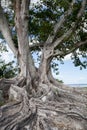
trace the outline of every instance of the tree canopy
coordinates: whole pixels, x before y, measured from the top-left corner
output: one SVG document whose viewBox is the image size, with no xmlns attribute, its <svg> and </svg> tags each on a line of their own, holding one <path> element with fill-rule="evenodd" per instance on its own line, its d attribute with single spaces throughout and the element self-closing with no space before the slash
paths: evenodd
<svg viewBox="0 0 87 130">
<path fill-rule="evenodd" d="M 80 17 L 79 10 L 81 6 L 81 0 L 74 1 L 70 4 L 71 1 L 64 0 L 60 1 L 61 0 L 55 1 L 47 0 L 43 0 L 39 5 L 37 2 L 37 5 L 33 6 L 30 11 L 30 24 L 29 22 L 30 28 L 30 32 L 31 42 L 33 38 L 34 39 L 37 39 L 42 45 L 47 40 L 51 37 L 52 38 L 50 42 L 56 42 L 61 39 L 63 38 L 63 40 L 61 40 L 61 44 L 56 45 L 54 49 L 55 49 L 56 54 L 53 56 L 59 60 L 62 60 L 67 54 L 72 53 L 72 55 L 71 59 L 72 59 L 75 66 L 80 66 L 80 68 L 84 67 L 84 69 L 87 65 L 87 59 L 86 61 L 87 55 L 87 33 L 87 11 L 85 7 L 85 12 L 83 16 L 84 17 Z M 82 58 L 83 56 L 85 60 L 83 61 L 82 62 L 78 55 L 82 55 Z M 63 52 L 61 54 L 57 54 L 58 50 Z M 57 26 L 58 23 L 58 28 Z M 49 38 L 48 37 L 49 35 Z"/>
</svg>

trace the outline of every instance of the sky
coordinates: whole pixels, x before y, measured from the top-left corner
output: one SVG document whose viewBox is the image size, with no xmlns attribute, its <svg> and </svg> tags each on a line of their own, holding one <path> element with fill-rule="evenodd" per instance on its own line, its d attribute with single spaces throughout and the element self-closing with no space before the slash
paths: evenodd
<svg viewBox="0 0 87 130">
<path fill-rule="evenodd" d="M 59 72 L 58 79 L 64 80 L 62 81 L 66 84 L 87 84 L 87 69 L 82 69 L 81 71 L 79 67 L 75 67 L 71 60 L 70 59 L 66 59 L 68 60 L 65 60 L 63 65 L 60 64 L 59 67 Z"/>
<path fill-rule="evenodd" d="M 70 56 L 69 54 L 66 58 L 65 56 L 64 63 L 65 64 L 59 64 L 59 75 L 56 76 L 53 72 L 53 75 L 54 77 L 61 80 L 66 84 L 87 84 L 87 69 L 84 69 L 80 70 L 79 67 L 75 67 L 71 60 L 70 61 Z M 6 62 L 6 63 L 10 61 L 14 60 L 14 56 L 12 52 L 7 45 L 7 48 L 9 51 L 2 54 L 2 60 L 3 58 Z M 38 0 L 32 0 L 32 2 L 36 2 Z"/>
</svg>

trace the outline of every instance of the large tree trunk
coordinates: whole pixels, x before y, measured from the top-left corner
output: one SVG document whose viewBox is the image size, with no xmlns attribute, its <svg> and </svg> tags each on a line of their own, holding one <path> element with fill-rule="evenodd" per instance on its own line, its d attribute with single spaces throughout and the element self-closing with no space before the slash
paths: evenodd
<svg viewBox="0 0 87 130">
<path fill-rule="evenodd" d="M 18 52 L 19 50 L 18 57 L 19 63 L 21 71 L 21 76 L 22 74 L 25 78 L 26 77 L 28 72 L 27 72 L 30 67 L 30 73 L 29 71 L 30 76 L 34 77 L 35 73 L 35 69 L 34 65 L 29 49 L 29 43 L 28 28 L 28 20 L 29 12 L 28 14 L 29 10 L 28 12 L 29 5 L 29 1 L 25 0 L 27 1 L 21 1 L 21 2 L 18 0 L 17 2 L 16 0 L 15 7 L 15 11 L 16 13 L 15 18 L 15 22 L 17 34 L 18 40 Z"/>
<path fill-rule="evenodd" d="M 26 89 L 28 93 L 32 93 L 33 86 L 32 84 L 32 80 L 36 78 L 36 69 L 34 65 L 34 63 L 32 59 L 31 53 L 29 49 L 29 38 L 28 27 L 29 29 L 28 25 L 29 11 L 29 1 L 27 0 L 23 1 L 25 0 L 20 1 L 18 0 L 16 0 L 15 5 L 15 22 L 17 34 L 18 42 L 18 60 L 21 72 L 20 71 L 20 76 L 18 77 L 22 77 L 26 79 L 26 84 L 23 85 L 26 85 Z"/>
</svg>

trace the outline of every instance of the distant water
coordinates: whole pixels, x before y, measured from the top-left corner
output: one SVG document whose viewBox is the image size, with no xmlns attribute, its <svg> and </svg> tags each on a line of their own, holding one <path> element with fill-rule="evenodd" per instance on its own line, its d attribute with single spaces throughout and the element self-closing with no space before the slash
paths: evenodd
<svg viewBox="0 0 87 130">
<path fill-rule="evenodd" d="M 68 86 L 73 87 L 87 87 L 87 84 L 67 84 Z"/>
</svg>

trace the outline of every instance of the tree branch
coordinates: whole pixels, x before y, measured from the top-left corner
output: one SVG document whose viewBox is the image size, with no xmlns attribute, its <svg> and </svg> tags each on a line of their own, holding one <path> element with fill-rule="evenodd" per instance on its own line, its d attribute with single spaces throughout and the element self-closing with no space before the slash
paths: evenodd
<svg viewBox="0 0 87 130">
<path fill-rule="evenodd" d="M 73 8 L 73 6 L 75 2 L 75 0 L 72 0 L 71 5 L 70 3 L 69 9 L 63 14 L 65 15 L 62 15 L 58 23 L 56 23 L 56 25 L 54 27 L 53 31 L 53 35 L 50 34 L 46 42 L 46 43 L 50 43 L 54 41 L 55 38 L 57 33 L 60 29 L 61 27 L 67 19 L 67 15 L 68 17 L 71 13 Z"/>
<path fill-rule="evenodd" d="M 44 47 L 44 43 L 43 42 L 41 43 L 30 44 L 32 45 L 29 44 L 30 51 L 31 50 L 35 49 L 34 48 L 36 49 L 37 47 L 39 49 Z"/>
<path fill-rule="evenodd" d="M 81 18 L 84 13 L 85 6 L 87 2 L 86 0 L 83 0 L 82 2 L 82 6 L 80 10 L 77 15 L 76 20 L 76 22 L 72 23 L 72 27 L 62 36 L 60 38 L 56 38 L 58 39 L 53 43 L 53 46 L 54 48 L 65 41 L 69 39 L 72 34 L 73 33 L 74 33 L 77 26 L 80 18 Z"/>
<path fill-rule="evenodd" d="M 87 44 L 87 39 L 86 41 L 82 41 L 78 43 L 79 42 L 75 43 L 75 44 L 72 48 L 65 53 L 65 55 L 63 53 L 64 56 L 71 53 L 73 52 L 81 46 Z"/>
<path fill-rule="evenodd" d="M 13 43 L 11 32 L 6 18 L 3 12 L 3 10 L 1 6 L 1 3 L 0 5 L 0 31 L 2 32 L 3 36 L 8 44 L 8 45 L 13 52 L 16 57 L 18 53 L 18 51 L 17 49 L 14 45 L 14 41 Z"/>
<path fill-rule="evenodd" d="M 29 18 L 29 5 L 30 3 L 29 2 L 31 1 L 27 0 L 15 0 L 15 7 L 14 5 L 15 11 L 15 24 L 17 33 L 18 41 L 18 49 L 20 57 L 19 57 L 20 59 L 19 60 L 22 74 L 29 79 L 32 77 L 33 79 L 36 75 L 36 70 L 33 59 L 32 60 L 32 56 L 30 52 L 29 43 L 29 32 L 28 28 Z M 23 68 L 23 65 L 25 67 Z M 24 69 L 25 69 L 26 70 L 22 70 Z"/>
<path fill-rule="evenodd" d="M 53 56 L 65 56 L 73 52 L 77 49 L 83 45 L 87 44 L 87 40 L 79 42 L 78 42 L 73 45 L 73 47 L 65 52 L 56 50 L 57 51 L 55 51 Z"/>
</svg>

